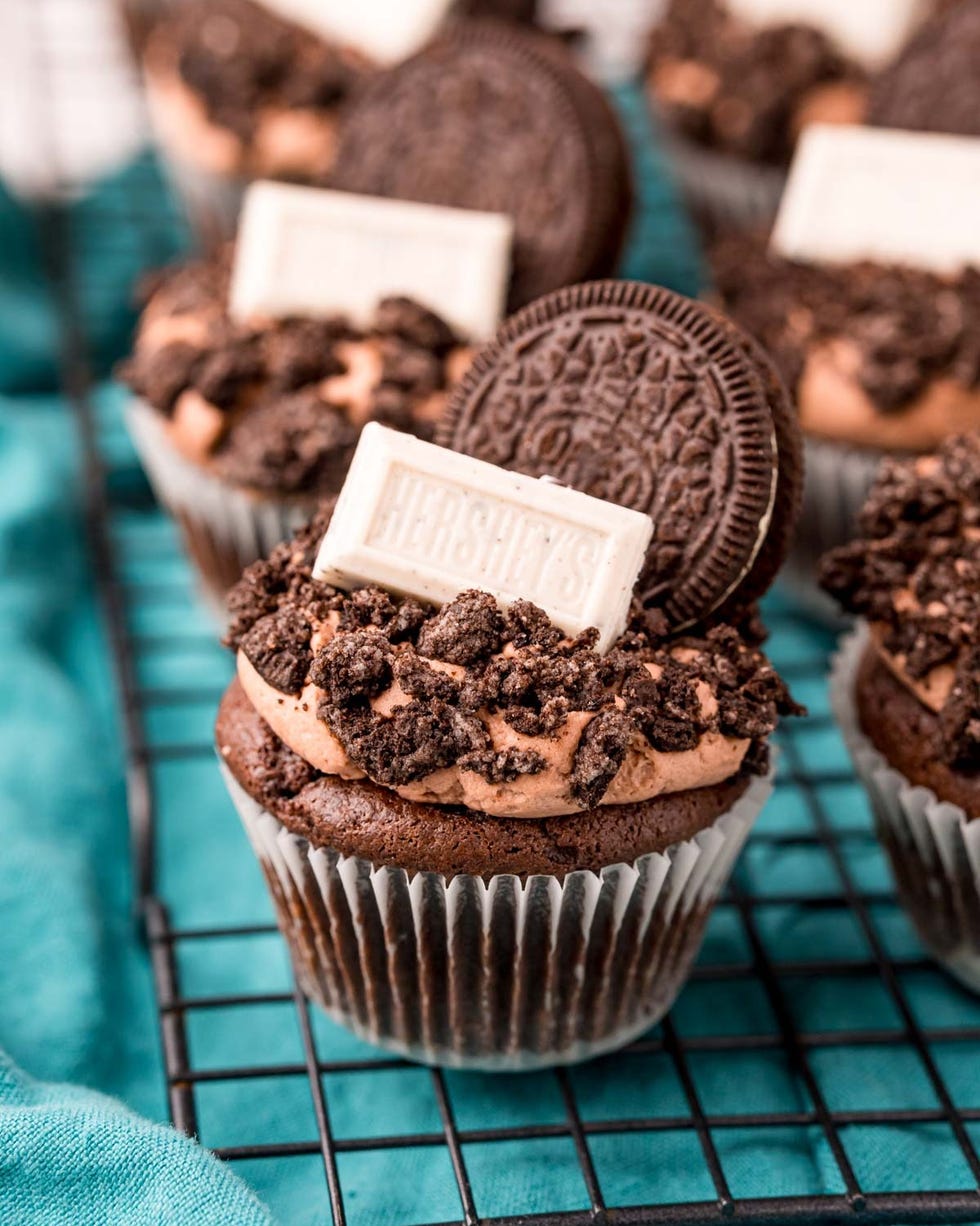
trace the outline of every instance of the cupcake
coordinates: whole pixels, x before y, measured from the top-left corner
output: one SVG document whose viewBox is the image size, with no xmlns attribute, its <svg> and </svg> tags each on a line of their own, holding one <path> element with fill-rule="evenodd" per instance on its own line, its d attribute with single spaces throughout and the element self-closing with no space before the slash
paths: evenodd
<svg viewBox="0 0 980 1226">
<path fill-rule="evenodd" d="M 838 266 L 796 262 L 774 255 L 761 237 L 741 235 L 721 240 L 710 253 L 715 282 L 725 309 L 760 342 L 774 360 L 797 404 L 807 452 L 807 482 L 800 532 L 786 572 L 796 594 L 820 614 L 830 607 L 819 600 L 815 577 L 820 555 L 850 539 L 883 455 L 909 456 L 934 452 L 949 436 L 980 427 L 980 270 L 972 266 L 948 277 L 918 269 L 865 262 Z"/>
<path fill-rule="evenodd" d="M 410 479 L 411 500 L 384 520 L 393 540 L 434 529 L 447 535 L 437 566 L 442 583 L 454 564 L 506 566 L 508 598 L 468 586 L 435 607 L 379 585 L 331 587 L 315 560 L 335 509 L 326 504 L 306 529 L 249 570 L 231 594 L 229 644 L 237 653 L 237 677 L 222 700 L 215 737 L 228 785 L 263 868 L 302 987 L 328 1014 L 370 1041 L 418 1060 L 466 1067 L 519 1069 L 580 1060 L 623 1044 L 662 1017 L 691 969 L 712 905 L 769 790 L 768 741 L 780 715 L 797 710 L 760 649 L 751 604 L 770 578 L 797 504 L 800 456 L 785 395 L 752 347 L 705 308 L 653 287 L 620 282 L 577 287 L 536 303 L 507 323 L 457 390 L 438 436 L 458 452 L 580 489 L 599 510 L 616 500 L 645 525 L 630 611 L 600 653 L 597 629 L 573 633 L 515 589 L 540 593 L 543 573 L 565 594 L 595 583 L 595 562 L 561 546 L 562 529 L 535 538 L 544 556 L 532 566 L 479 498 L 473 515 L 452 515 Z M 335 515 L 378 523 L 359 503 L 366 485 L 343 492 Z M 448 452 L 428 447 L 427 472 Z"/>
<path fill-rule="evenodd" d="M 980 431 L 947 440 L 935 455 L 886 462 L 862 513 L 859 539 L 829 554 L 823 566 L 823 584 L 848 612 L 861 618 L 860 628 L 844 641 L 834 669 L 833 703 L 860 777 L 869 791 L 879 834 L 891 862 L 900 898 L 925 945 L 946 967 L 974 990 L 980 991 Z"/>
<path fill-rule="evenodd" d="M 229 315 L 230 251 L 162 274 L 150 286 L 131 358 L 119 373 L 138 398 L 127 408 L 130 431 L 158 497 L 175 515 L 210 602 L 223 613 L 224 596 L 248 564 L 263 556 L 309 518 L 319 501 L 340 489 L 363 423 L 374 420 L 425 437 L 430 437 L 450 389 L 468 365 L 469 351 L 447 322 L 418 302 L 401 296 L 381 299 L 368 326 L 356 326 L 348 317 L 292 317 L 241 322 Z"/>
<path fill-rule="evenodd" d="M 332 169 L 339 108 L 372 66 L 364 55 L 351 48 L 329 45 L 308 30 L 280 17 L 272 8 L 249 0 L 185 0 L 164 7 L 143 38 L 142 59 L 149 104 L 157 138 L 172 178 L 200 235 L 210 244 L 232 235 L 245 185 L 252 179 L 284 179 L 316 185 L 325 184 Z"/>
<path fill-rule="evenodd" d="M 615 273 L 626 238 L 633 200 L 629 154 L 619 121 L 603 91 L 578 70 L 571 56 L 558 40 L 512 23 L 473 20 L 456 22 L 415 56 L 372 78 L 346 108 L 339 135 L 333 179 L 336 188 L 362 194 L 504 214 L 514 219 L 515 238 L 509 307 L 513 311 L 558 287 Z"/>
<path fill-rule="evenodd" d="M 824 32 L 804 24 L 751 25 L 739 16 L 722 0 L 671 0 L 653 33 L 647 68 L 647 87 L 654 106 L 664 123 L 680 184 L 694 212 L 709 233 L 768 224 L 775 216 L 796 140 L 803 127 L 812 122 L 859 122 L 866 102 L 867 72 L 847 57 Z"/>
</svg>

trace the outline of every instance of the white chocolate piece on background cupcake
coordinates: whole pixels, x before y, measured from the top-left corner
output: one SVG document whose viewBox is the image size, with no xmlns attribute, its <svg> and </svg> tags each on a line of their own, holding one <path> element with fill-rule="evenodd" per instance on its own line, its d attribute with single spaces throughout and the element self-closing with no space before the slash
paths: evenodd
<svg viewBox="0 0 980 1226">
<path fill-rule="evenodd" d="M 632 596 L 654 530 L 650 517 L 559 485 L 518 474 L 371 423 L 365 427 L 314 568 L 314 577 L 345 589 L 370 584 L 440 605 L 471 587 L 492 594 L 503 607 L 524 598 L 541 607 L 556 625 L 572 636 L 591 627 L 599 628 L 598 652 L 606 651 L 625 629 Z"/>
<path fill-rule="evenodd" d="M 802 23 L 820 30 L 851 58 L 869 68 L 881 68 L 900 50 L 927 9 L 929 0 L 727 0 L 728 7 L 734 15 L 754 25 L 761 26 Z"/>
<path fill-rule="evenodd" d="M 241 321 L 300 315 L 316 317 L 343 314 L 359 327 L 368 325 L 381 299 L 391 296 L 408 296 L 441 316 L 467 340 L 480 340 L 492 335 L 503 314 L 509 281 L 513 223 L 504 215 L 384 199 L 269 182 L 253 183 L 246 195 L 238 234 L 229 298 L 229 314 Z"/>
<path fill-rule="evenodd" d="M 980 138 L 894 131 L 856 126 L 813 125 L 802 134 L 771 240 L 772 252 L 788 259 L 819 264 L 850 264 L 864 260 L 905 265 L 942 275 L 955 274 L 968 265 L 980 263 L 980 225 L 977 202 L 980 198 Z"/>
<path fill-rule="evenodd" d="M 266 8 L 308 29 L 328 42 L 355 49 L 380 65 L 392 64 L 412 55 L 433 37 L 451 9 L 453 0 L 321 0 L 260 0 Z"/>
</svg>

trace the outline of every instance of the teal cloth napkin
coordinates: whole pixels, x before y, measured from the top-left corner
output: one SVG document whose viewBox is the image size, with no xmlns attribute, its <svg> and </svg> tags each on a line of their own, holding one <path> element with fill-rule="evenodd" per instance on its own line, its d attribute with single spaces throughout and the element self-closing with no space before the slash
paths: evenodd
<svg viewBox="0 0 980 1226">
<path fill-rule="evenodd" d="M 199 1147 L 95 1091 L 121 1095 L 133 1109 L 162 1120 L 166 1114 L 147 960 L 133 921 L 127 826 L 110 665 L 101 635 L 83 531 L 80 462 L 74 423 L 64 403 L 53 396 L 0 401 L 0 885 L 0 1222 L 38 1226 L 102 1226 L 107 1222 L 136 1226 L 260 1223 L 272 1220 L 250 1191 Z M 15 1061 L 45 1082 L 20 1073 Z"/>
<path fill-rule="evenodd" d="M 100 628 L 82 522 L 81 462 L 71 410 L 55 394 L 0 398 L 0 1104 L 0 1224 L 269 1222 L 255 1194 L 288 1226 L 318 1226 L 328 1219 L 320 1156 L 219 1163 L 160 1125 L 167 1113 L 147 956 L 133 925 L 128 830 L 109 655 Z M 144 687 L 218 691 L 232 668 L 203 609 L 187 605 L 192 582 L 170 521 L 129 496 L 142 482 L 119 417 L 123 390 L 106 384 L 95 397 L 100 440 L 119 499 L 112 532 L 126 578 L 146 594 L 129 611 Z M 180 926 L 270 922 L 268 894 L 209 754 L 159 764 L 153 778 L 159 813 L 160 889 Z M 150 250 L 163 259 L 178 238 L 151 165 L 141 163 L 76 207 L 71 218 L 82 256 L 76 279 L 102 365 L 122 350 L 130 321 L 129 285 Z M 318 1050 L 328 1059 L 364 1061 L 366 1068 L 324 1074 L 332 1127 L 338 1139 L 442 1132 L 430 1071 L 379 1065 L 383 1057 L 313 1011 Z M 339 1154 L 339 1172 L 350 1226 L 384 1226 L 461 1219 L 459 1199 L 447 1149 L 436 1145 Z M 463 1154 L 481 1216 L 510 1216 L 589 1207 L 574 1145 L 566 1135 L 517 1144 L 467 1143 Z M 607 1205 L 622 1206 L 715 1198 L 693 1129 L 589 1135 L 589 1148 Z M 0 200 L 0 249 L 22 288 L 0 277 L 0 388 L 24 390 L 52 384 L 57 335 L 49 297 L 38 288 L 32 222 Z M 306 1077 L 269 1076 L 204 1082 L 195 1091 L 202 1139 L 211 1147 L 316 1140 L 316 1126 Z M 693 292 L 702 274 L 691 235 L 652 145 L 638 92 L 619 98 L 638 151 L 640 200 L 626 272 Z M 842 1192 L 840 1176 L 820 1130 L 726 1128 L 712 1133 L 735 1196 Z M 861 1182 L 874 1191 L 971 1187 L 960 1149 L 944 1124 L 844 1129 L 844 1142 Z M 913 1049 L 867 1045 L 815 1049 L 810 1062 L 832 1108 L 937 1107 L 935 1094 Z M 303 1050 L 291 1002 L 189 1012 L 189 1040 L 195 1069 L 303 1064 Z M 839 892 L 840 883 L 823 847 L 793 840 L 814 824 L 798 787 L 780 786 L 760 826 L 783 841 L 751 843 L 737 873 L 742 886 L 763 894 Z M 569 1073 L 584 1120 L 688 1116 L 686 1094 L 667 1055 L 653 1052 L 599 1060 Z M 691 1052 L 688 1070 L 708 1112 L 812 1110 L 809 1094 L 784 1052 L 747 1050 L 734 1055 Z M 191 996 L 285 992 L 291 984 L 283 944 L 274 935 L 183 943 L 179 953 L 183 991 Z M 564 1122 L 559 1086 L 550 1074 L 498 1077 L 449 1072 L 445 1082 L 460 1129 Z M 772 651 L 778 662 L 810 666 L 796 689 L 814 718 L 797 740 L 805 766 L 846 773 L 844 746 L 828 722 L 828 693 L 819 673 L 831 640 L 804 627 L 774 601 Z M 877 981 L 847 976 L 785 982 L 801 1030 L 902 1029 L 894 1004 Z M 773 956 L 796 961 L 870 956 L 866 938 L 849 912 L 774 905 L 756 911 L 761 936 Z M 672 1015 L 680 1036 L 779 1033 L 759 982 L 693 981 Z M 844 830 L 847 866 L 862 888 L 885 890 L 889 882 L 860 787 L 835 781 L 819 786 L 820 799 Z M 902 988 L 922 1026 L 980 1026 L 980 1005 L 933 969 L 902 972 Z M 147 729 L 155 745 L 208 744 L 214 701 L 188 699 L 149 707 Z M 980 1043 L 960 1042 L 933 1046 L 933 1054 L 960 1106 L 980 1108 Z M 711 919 L 704 958 L 714 964 L 752 959 L 737 909 L 724 904 Z M 872 911 L 876 933 L 895 957 L 921 953 L 899 908 L 884 902 Z M 140 226 L 131 224 L 134 190 L 144 202 Z"/>
<path fill-rule="evenodd" d="M 0 1211 L 5 1222 L 50 1226 L 102 1226 L 106 1223 L 186 1224 L 190 1226 L 269 1226 L 271 1219 L 266 1209 L 197 1145 L 164 1126 L 153 1125 L 102 1095 L 74 1086 L 33 1082 L 0 1054 Z"/>
</svg>

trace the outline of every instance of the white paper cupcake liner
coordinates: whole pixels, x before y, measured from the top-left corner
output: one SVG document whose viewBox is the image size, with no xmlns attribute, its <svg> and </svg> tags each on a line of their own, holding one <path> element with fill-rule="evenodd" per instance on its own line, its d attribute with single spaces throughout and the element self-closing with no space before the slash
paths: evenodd
<svg viewBox="0 0 980 1226">
<path fill-rule="evenodd" d="M 878 835 L 889 857 L 900 899 L 921 939 L 933 956 L 967 987 L 980 993 L 980 820 L 970 821 L 961 807 L 940 800 L 932 790 L 911 784 L 873 745 L 860 726 L 854 694 L 855 678 L 869 639 L 865 625 L 843 639 L 833 664 L 831 696 L 834 710 L 857 771 L 870 796 Z"/>
<path fill-rule="evenodd" d="M 126 424 L 156 497 L 178 520 L 187 549 L 199 572 L 204 591 L 220 620 L 224 619 L 224 595 L 247 565 L 265 556 L 311 518 L 316 506 L 315 500 L 282 500 L 250 494 L 184 458 L 170 442 L 158 412 L 146 402 L 135 398 L 125 406 Z"/>
<path fill-rule="evenodd" d="M 624 1045 L 657 1022 L 672 1005 L 700 948 L 708 916 L 772 787 L 772 777 L 754 779 L 731 811 L 692 839 L 629 864 L 572 873 L 562 880 L 549 876 L 452 877 L 387 868 L 312 846 L 255 801 L 222 764 L 225 780 L 271 889 L 280 925 L 304 991 L 334 1019 L 366 1041 L 423 1063 L 475 1069 L 515 1071 L 580 1061 Z"/>
<path fill-rule="evenodd" d="M 877 476 L 884 453 L 857 449 L 848 445 L 807 438 L 805 442 L 805 484 L 802 510 L 795 538 L 781 576 L 783 586 L 806 612 L 831 626 L 842 627 L 846 622 L 835 603 L 820 587 L 817 578 L 820 560 L 830 550 L 846 543 L 854 538 L 859 516 Z"/>
<path fill-rule="evenodd" d="M 666 120 L 660 119 L 665 145 L 683 195 L 697 221 L 709 236 L 734 230 L 768 229 L 775 219 L 786 183 L 786 172 L 780 168 L 756 165 L 746 160 L 709 149 L 670 131 Z"/>
</svg>

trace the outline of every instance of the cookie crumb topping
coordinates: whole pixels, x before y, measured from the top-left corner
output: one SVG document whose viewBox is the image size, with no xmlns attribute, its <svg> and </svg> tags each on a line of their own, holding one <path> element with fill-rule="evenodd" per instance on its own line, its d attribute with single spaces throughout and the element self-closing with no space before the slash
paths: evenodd
<svg viewBox="0 0 980 1226">
<path fill-rule="evenodd" d="M 369 329 L 355 328 L 346 318 L 283 318 L 254 326 L 232 320 L 226 310 L 231 256 L 227 250 L 212 260 L 182 266 L 149 280 L 147 311 L 133 357 L 119 369 L 122 380 L 166 417 L 174 418 L 186 393 L 194 393 L 219 414 L 220 429 L 207 458 L 218 475 L 235 484 L 261 491 L 305 493 L 339 488 L 360 434 L 361 417 L 428 438 L 432 431 L 431 413 L 418 411 L 435 397 L 444 396 L 452 381 L 450 368 L 462 342 L 441 318 L 414 300 L 395 295 L 380 302 Z M 176 339 L 158 339 L 153 326 L 160 321 Z M 193 341 L 180 331 L 188 321 L 193 321 Z"/>
<path fill-rule="evenodd" d="M 822 584 L 848 611 L 864 617 L 882 629 L 884 650 L 902 659 L 904 670 L 917 682 L 944 664 L 955 667 L 954 687 L 940 714 L 947 762 L 955 767 L 980 770 L 980 453 L 980 433 L 951 439 L 933 459 L 887 460 L 859 521 L 859 539 L 830 553 L 822 565 Z"/>
<path fill-rule="evenodd" d="M 719 294 L 733 317 L 769 351 L 790 389 L 798 392 L 808 355 L 821 344 L 843 341 L 857 356 L 855 379 L 880 413 L 900 413 L 921 398 L 935 379 L 949 378 L 966 388 L 980 390 L 980 268 L 968 268 L 955 277 L 945 278 L 924 270 L 866 262 L 839 267 L 794 262 L 769 254 L 767 238 L 741 235 L 720 240 L 711 251 L 711 263 Z"/>
<path fill-rule="evenodd" d="M 332 509 L 327 505 L 309 527 L 247 571 L 231 595 L 232 621 L 228 639 L 272 688 L 295 695 L 309 682 L 319 689 L 317 712 L 353 763 L 378 784 L 402 787 L 448 767 L 475 772 L 491 784 L 508 783 L 547 769 L 546 755 L 531 744 L 495 748 L 485 720 L 497 716 L 515 733 L 545 745 L 567 735 L 572 714 L 589 716 L 574 745 L 569 786 L 573 798 L 586 809 L 600 803 L 636 737 L 662 753 L 694 749 L 706 731 L 753 742 L 748 758 L 752 770 L 765 770 L 764 744 L 781 715 L 801 712 L 763 654 L 733 627 L 719 626 L 695 635 L 656 637 L 637 608 L 631 627 L 606 656 L 596 654 L 594 631 L 570 640 L 535 606 L 520 601 L 505 615 L 487 593 L 466 591 L 437 611 L 369 587 L 344 594 L 312 578 L 312 565 Z M 335 629 L 317 651 L 312 628 L 327 622 Z M 714 701 L 704 704 L 697 687 L 706 686 Z M 386 694 L 394 697 L 381 712 L 375 705 Z"/>
</svg>

